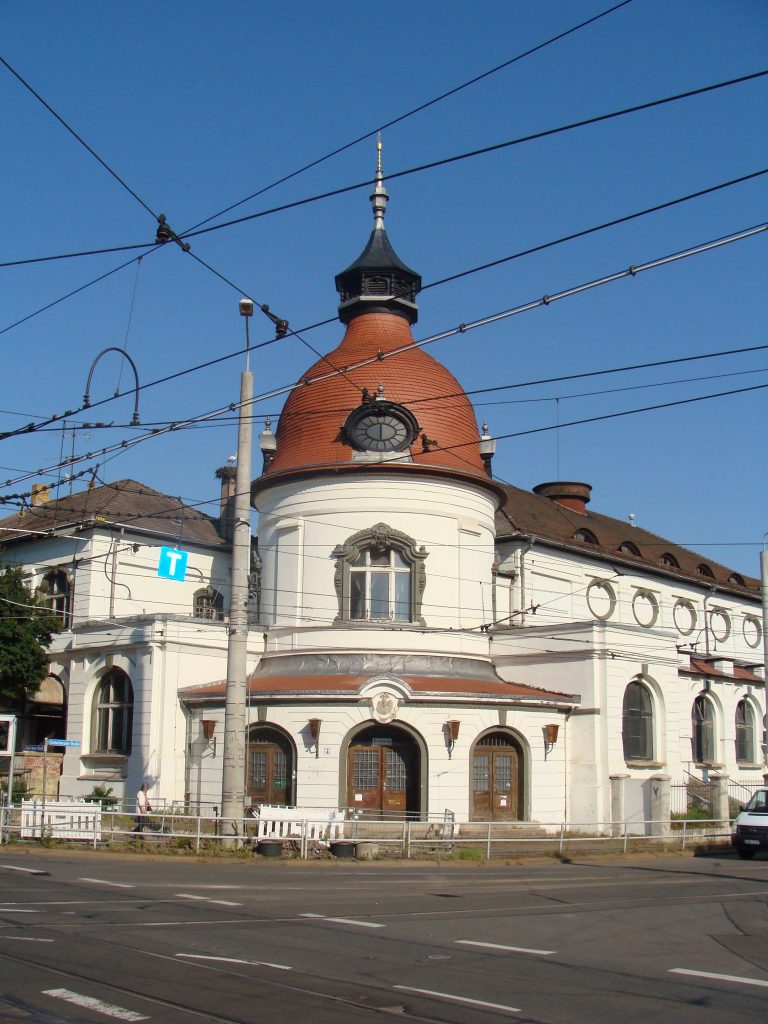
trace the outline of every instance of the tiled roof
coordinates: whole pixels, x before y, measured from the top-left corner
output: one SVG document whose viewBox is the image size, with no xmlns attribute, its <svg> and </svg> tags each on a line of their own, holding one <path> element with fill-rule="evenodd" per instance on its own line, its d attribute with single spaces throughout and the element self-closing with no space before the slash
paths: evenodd
<svg viewBox="0 0 768 1024">
<path fill-rule="evenodd" d="M 372 465 L 376 472 L 399 468 L 412 469 L 429 467 L 477 476 L 490 485 L 479 451 L 479 433 L 472 405 L 457 380 L 444 366 L 419 347 L 357 369 L 345 369 L 343 374 L 333 374 L 333 368 L 345 368 L 356 362 L 414 344 L 408 320 L 390 313 L 368 313 L 351 320 L 340 346 L 312 366 L 289 396 L 278 422 L 276 455 L 263 480 L 291 472 L 354 466 L 353 449 L 342 439 L 341 428 L 348 414 L 361 404 L 363 387 L 373 396 L 382 383 L 386 400 L 407 407 L 417 418 L 421 431 L 410 450 L 414 465 L 385 462 Z M 421 433 L 436 444 L 424 448 Z M 356 464 L 364 470 L 371 470 L 371 464 Z"/>
<path fill-rule="evenodd" d="M 717 668 L 708 661 L 691 657 L 690 665 L 679 670 L 681 674 L 728 680 L 733 682 L 746 683 L 754 685 L 764 685 L 764 680 L 743 666 L 735 665 L 732 675 Z"/>
<path fill-rule="evenodd" d="M 718 589 L 726 589 L 740 595 L 760 593 L 760 585 L 757 579 L 739 574 L 745 586 L 733 581 L 734 571 L 641 527 L 586 509 L 584 513 L 567 508 L 553 500 L 508 484 L 503 484 L 508 500 L 496 516 L 497 540 L 522 535 L 533 535 L 545 542 L 549 541 L 589 555 L 610 560 L 612 564 L 634 565 L 641 569 L 650 569 L 687 580 L 702 586 L 718 585 Z M 594 537 L 597 543 L 573 539 L 577 531 L 586 531 Z M 622 544 L 634 545 L 640 555 L 618 550 Z M 662 556 L 672 556 L 678 567 L 659 563 Z M 700 565 L 708 566 L 712 573 L 711 578 L 699 572 Z"/>
<path fill-rule="evenodd" d="M 32 531 L 47 532 L 73 526 L 122 525 L 143 532 L 157 533 L 172 541 L 221 546 L 226 544 L 220 533 L 217 520 L 183 504 L 180 499 L 168 496 L 134 480 L 127 479 L 111 483 L 32 507 L 0 521 L 0 543 L 29 539 Z"/>
<path fill-rule="evenodd" d="M 493 697 L 515 701 L 543 701 L 562 703 L 577 703 L 579 697 L 511 682 L 445 677 L 404 675 L 399 677 L 415 694 L 443 696 Z M 256 673 L 247 680 L 249 697 L 301 695 L 312 697 L 320 695 L 355 695 L 375 677 L 364 675 L 302 675 L 260 675 Z M 179 692 L 183 699 L 223 698 L 226 691 L 226 680 L 184 688 Z"/>
</svg>

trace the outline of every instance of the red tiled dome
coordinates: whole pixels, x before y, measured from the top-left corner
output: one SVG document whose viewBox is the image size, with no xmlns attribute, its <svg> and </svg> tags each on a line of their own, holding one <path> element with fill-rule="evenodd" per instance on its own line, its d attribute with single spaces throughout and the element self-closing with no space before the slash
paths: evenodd
<svg viewBox="0 0 768 1024">
<path fill-rule="evenodd" d="M 370 312 L 353 318 L 340 345 L 310 368 L 286 401 L 276 433 L 277 451 L 263 479 L 329 467 L 345 467 L 379 471 L 426 468 L 480 477 L 490 485 L 479 451 L 479 434 L 472 405 L 454 376 L 425 350 L 415 348 L 356 369 L 344 369 L 358 362 L 414 343 L 407 318 L 387 312 Z M 361 404 L 363 387 L 373 396 L 381 383 L 387 401 L 404 405 L 418 420 L 420 432 L 410 449 L 413 462 L 353 463 L 353 449 L 344 440 L 341 429 L 350 411 Z M 421 434 L 438 443 L 424 451 Z M 344 370 L 344 375 L 325 376 L 335 368 Z"/>
</svg>

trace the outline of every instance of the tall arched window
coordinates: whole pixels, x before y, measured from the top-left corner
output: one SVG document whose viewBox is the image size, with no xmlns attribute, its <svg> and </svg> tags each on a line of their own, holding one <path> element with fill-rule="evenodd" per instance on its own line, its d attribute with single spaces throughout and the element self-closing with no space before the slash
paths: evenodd
<svg viewBox="0 0 768 1024">
<path fill-rule="evenodd" d="M 754 708 L 748 699 L 742 699 L 737 703 L 735 718 L 736 750 L 736 761 L 743 763 L 755 763 L 756 743 L 756 722 Z"/>
<path fill-rule="evenodd" d="M 105 753 L 127 755 L 131 753 L 133 704 L 133 692 L 130 680 L 126 673 L 117 668 L 111 668 L 103 676 L 96 690 L 93 711 L 92 753 Z"/>
<path fill-rule="evenodd" d="M 651 694 L 647 686 L 638 680 L 633 680 L 627 686 L 624 693 L 622 723 L 622 733 L 624 757 L 626 761 L 639 760 L 653 760 L 654 755 L 653 704 Z"/>
<path fill-rule="evenodd" d="M 364 620 L 376 622 L 425 622 L 421 617 L 421 603 L 426 580 L 424 562 L 428 554 L 424 547 L 417 548 L 414 539 L 380 522 L 370 529 L 355 534 L 332 552 L 337 560 L 335 566 L 335 585 L 339 603 L 338 621 L 351 620 Z"/>
<path fill-rule="evenodd" d="M 692 753 L 694 762 L 702 764 L 715 764 L 715 721 L 714 708 L 711 700 L 704 694 L 699 694 L 694 701 L 692 712 Z"/>
<path fill-rule="evenodd" d="M 53 614 L 59 618 L 66 627 L 71 627 L 71 590 L 69 577 L 64 569 L 54 569 L 46 573 L 39 588 L 39 595 L 42 602 L 48 606 Z"/>
</svg>

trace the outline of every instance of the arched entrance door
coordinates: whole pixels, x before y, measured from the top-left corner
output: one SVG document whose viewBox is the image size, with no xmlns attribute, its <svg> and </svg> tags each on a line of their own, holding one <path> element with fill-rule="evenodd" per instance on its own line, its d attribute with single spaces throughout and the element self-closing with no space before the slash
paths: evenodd
<svg viewBox="0 0 768 1024">
<path fill-rule="evenodd" d="M 418 816 L 420 809 L 420 753 L 416 741 L 402 729 L 387 725 L 372 725 L 354 736 L 348 749 L 347 784 L 347 802 L 349 807 L 373 818 L 402 818 Z"/>
<path fill-rule="evenodd" d="M 253 804 L 290 805 L 294 804 L 293 781 L 293 749 L 288 737 L 276 729 L 265 726 L 252 729 L 249 735 L 247 774 L 247 792 Z"/>
<path fill-rule="evenodd" d="M 511 735 L 499 731 L 488 734 L 479 740 L 474 749 L 472 765 L 472 820 L 481 821 L 521 820 L 524 815 L 524 757 L 521 747 Z"/>
</svg>

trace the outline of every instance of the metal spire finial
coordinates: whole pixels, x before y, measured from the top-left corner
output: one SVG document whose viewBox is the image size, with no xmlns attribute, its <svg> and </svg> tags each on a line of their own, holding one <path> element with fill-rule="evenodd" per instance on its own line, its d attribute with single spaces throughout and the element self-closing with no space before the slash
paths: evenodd
<svg viewBox="0 0 768 1024">
<path fill-rule="evenodd" d="M 373 192 L 370 197 L 373 208 L 375 223 L 375 229 L 384 228 L 384 215 L 388 198 L 388 194 L 383 183 L 382 158 L 382 143 L 380 133 L 377 140 L 377 157 L 376 184 Z"/>
</svg>

